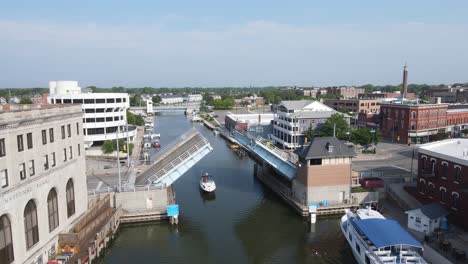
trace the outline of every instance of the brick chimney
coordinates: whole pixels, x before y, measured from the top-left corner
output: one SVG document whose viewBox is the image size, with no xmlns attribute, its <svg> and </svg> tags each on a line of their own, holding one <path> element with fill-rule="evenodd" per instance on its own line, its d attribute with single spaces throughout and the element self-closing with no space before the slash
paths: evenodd
<svg viewBox="0 0 468 264">
<path fill-rule="evenodd" d="M 407 94 L 407 90 L 408 82 L 407 84 L 408 78 L 408 67 L 406 63 L 405 63 L 403 75 L 403 84 L 402 99 L 406 99 Z"/>
</svg>

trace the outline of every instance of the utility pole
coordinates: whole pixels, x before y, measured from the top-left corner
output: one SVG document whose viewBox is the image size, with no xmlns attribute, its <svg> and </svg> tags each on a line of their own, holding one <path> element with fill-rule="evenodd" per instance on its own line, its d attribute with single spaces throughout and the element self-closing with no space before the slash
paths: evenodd
<svg viewBox="0 0 468 264">
<path fill-rule="evenodd" d="M 333 137 L 337 136 L 336 135 L 336 123 L 334 123 L 333 126 Z"/>
</svg>

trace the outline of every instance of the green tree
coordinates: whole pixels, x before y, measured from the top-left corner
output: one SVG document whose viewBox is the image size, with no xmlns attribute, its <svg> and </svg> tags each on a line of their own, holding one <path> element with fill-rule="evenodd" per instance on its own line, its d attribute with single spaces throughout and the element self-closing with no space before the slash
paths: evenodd
<svg viewBox="0 0 468 264">
<path fill-rule="evenodd" d="M 32 100 L 29 98 L 22 98 L 19 103 L 22 104 L 33 104 Z"/>
<path fill-rule="evenodd" d="M 324 137 L 332 137 L 335 129 L 335 134 L 337 138 L 344 140 L 348 139 L 348 134 L 347 136 L 346 132 L 352 132 L 349 130 L 351 130 L 349 125 L 342 114 L 338 113 L 335 113 L 316 131 L 315 136 Z"/>
<path fill-rule="evenodd" d="M 105 154 L 109 154 L 115 151 L 116 151 L 116 140 L 105 140 L 102 146 L 102 150 Z M 119 139 L 119 151 L 125 153 L 127 153 L 127 149 L 126 142 L 124 139 Z M 133 143 L 130 143 L 129 146 L 130 150 L 130 154 L 131 156 L 134 147 Z"/>
<path fill-rule="evenodd" d="M 157 95 L 155 96 L 153 96 L 152 99 L 153 103 L 160 103 L 161 101 L 161 97 Z"/>
<path fill-rule="evenodd" d="M 128 124 L 130 124 L 140 126 L 144 125 L 144 118 L 139 115 L 135 115 L 129 111 L 127 109 L 127 120 Z"/>
</svg>

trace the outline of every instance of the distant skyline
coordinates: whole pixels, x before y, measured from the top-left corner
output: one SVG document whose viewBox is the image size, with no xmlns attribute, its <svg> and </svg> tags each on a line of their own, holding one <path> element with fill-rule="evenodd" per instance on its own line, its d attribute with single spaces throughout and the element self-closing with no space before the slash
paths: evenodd
<svg viewBox="0 0 468 264">
<path fill-rule="evenodd" d="M 155 1 L 147 0 L 125 1 L 116 0 L 48 1 L 2 1 L 0 13 L 0 88 L 48 87 L 48 80 L 76 80 L 83 86 L 110 87 L 114 86 L 135 87 L 211 87 L 234 86 L 238 87 L 292 85 L 305 86 L 358 85 L 368 84 L 381 85 L 402 83 L 403 66 L 407 61 L 409 68 L 409 83 L 446 84 L 468 81 L 468 15 L 468 1 L 403 0 L 385 1 L 364 0 L 360 1 L 305 1 L 247 0 L 227 1 L 205 0 Z"/>
</svg>

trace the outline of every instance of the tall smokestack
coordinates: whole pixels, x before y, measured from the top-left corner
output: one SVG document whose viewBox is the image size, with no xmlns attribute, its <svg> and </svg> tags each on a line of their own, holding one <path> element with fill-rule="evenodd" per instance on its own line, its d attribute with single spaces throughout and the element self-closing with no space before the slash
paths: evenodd
<svg viewBox="0 0 468 264">
<path fill-rule="evenodd" d="M 405 63 L 403 75 L 403 84 L 402 99 L 406 99 L 407 94 L 407 90 L 408 82 L 407 84 L 408 78 L 408 67 L 406 63 Z"/>
</svg>

